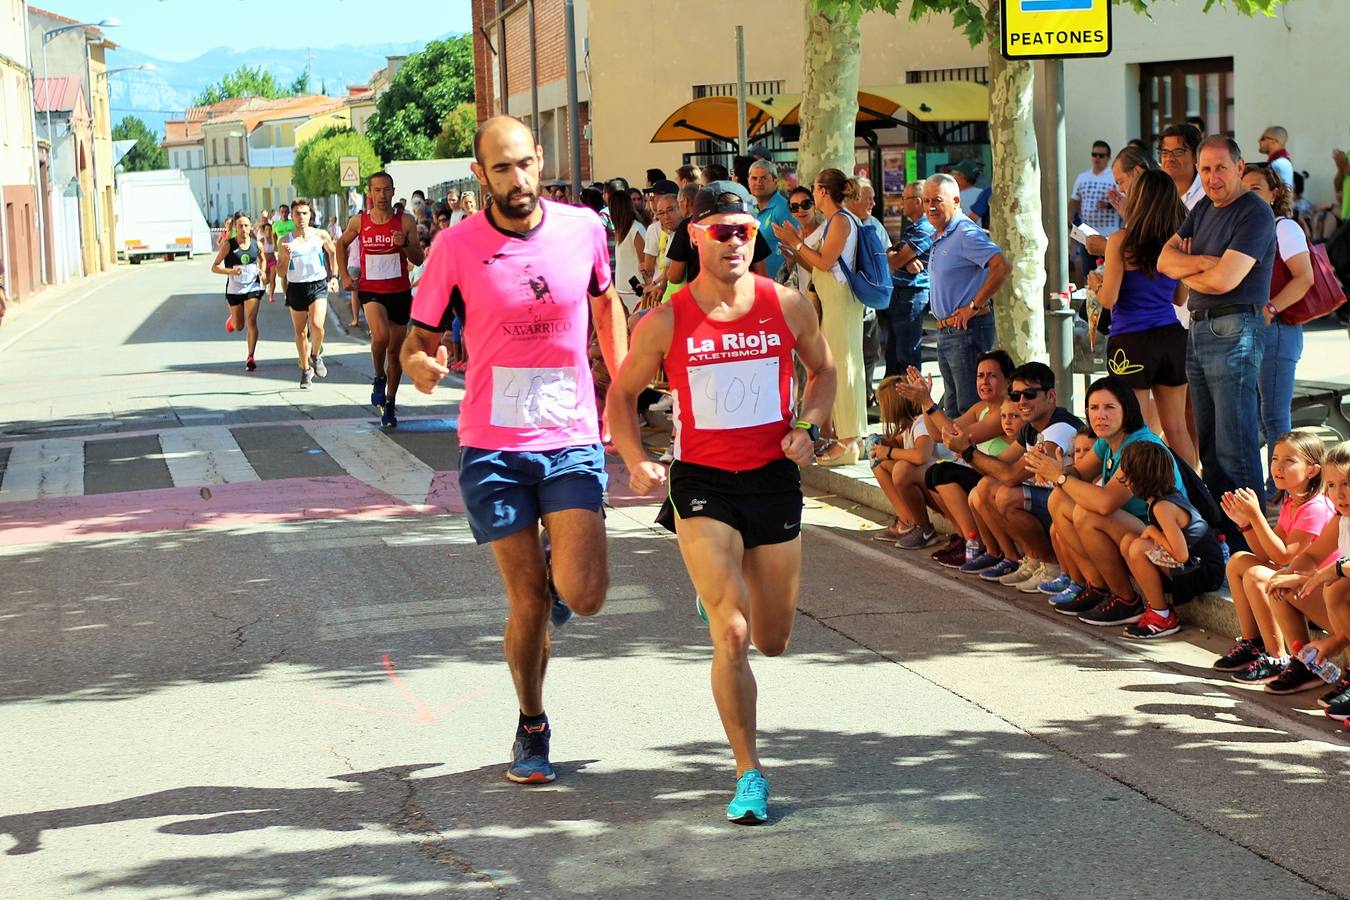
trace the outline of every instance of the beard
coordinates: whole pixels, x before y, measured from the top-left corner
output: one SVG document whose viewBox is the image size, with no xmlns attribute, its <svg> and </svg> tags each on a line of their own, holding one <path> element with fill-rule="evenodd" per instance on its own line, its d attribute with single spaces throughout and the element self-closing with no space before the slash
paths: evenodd
<svg viewBox="0 0 1350 900">
<path fill-rule="evenodd" d="M 524 220 L 531 216 L 537 208 L 539 199 L 537 189 L 527 191 L 520 188 L 513 188 L 503 195 L 491 189 L 490 195 L 497 214 L 506 219 L 517 220 Z"/>
</svg>

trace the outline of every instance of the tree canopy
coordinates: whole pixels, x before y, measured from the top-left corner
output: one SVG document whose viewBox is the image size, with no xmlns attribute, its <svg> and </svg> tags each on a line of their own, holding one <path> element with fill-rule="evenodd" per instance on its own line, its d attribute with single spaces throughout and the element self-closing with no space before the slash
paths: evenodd
<svg viewBox="0 0 1350 900">
<path fill-rule="evenodd" d="M 111 135 L 113 140 L 133 140 L 137 143 L 123 158 L 120 163 L 123 170 L 129 172 L 153 170 L 167 168 L 166 155 L 157 134 L 150 130 L 146 123 L 138 117 L 128 115 L 112 127 Z"/>
<path fill-rule="evenodd" d="M 377 109 L 368 122 L 367 131 L 376 150 L 383 159 L 432 159 L 437 153 L 437 139 L 457 106 L 474 101 L 474 74 L 471 36 L 466 34 L 454 38 L 433 41 L 420 51 L 409 56 L 377 103 Z"/>
<path fill-rule="evenodd" d="M 440 158 L 452 158 L 467 157 L 472 154 L 473 137 L 477 128 L 477 110 L 475 104 L 465 102 L 455 107 L 447 118 L 436 142 L 436 156 Z"/>
<path fill-rule="evenodd" d="M 223 76 L 219 83 L 211 85 L 201 91 L 192 102 L 193 106 L 211 105 L 225 99 L 254 96 L 272 99 L 308 92 L 309 80 L 308 69 L 289 86 L 280 85 L 273 75 L 262 67 L 241 66 L 233 72 Z"/>
<path fill-rule="evenodd" d="M 311 197 L 321 197 L 344 193 L 345 189 L 340 183 L 340 157 L 355 156 L 360 159 L 360 173 L 363 179 L 382 168 L 381 160 L 366 137 L 345 126 L 334 126 L 325 129 L 299 147 L 292 168 L 292 181 L 299 194 Z"/>
</svg>

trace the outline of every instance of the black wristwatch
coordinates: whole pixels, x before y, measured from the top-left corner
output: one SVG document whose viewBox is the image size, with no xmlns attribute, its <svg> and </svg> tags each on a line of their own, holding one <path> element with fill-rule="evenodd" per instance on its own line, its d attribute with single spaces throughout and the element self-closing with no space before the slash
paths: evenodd
<svg viewBox="0 0 1350 900">
<path fill-rule="evenodd" d="M 972 444 L 963 450 L 960 455 L 963 460 L 968 463 L 972 463 L 974 454 L 977 448 Z"/>
<path fill-rule="evenodd" d="M 939 404 L 935 402 L 928 408 L 924 411 L 924 415 L 931 416 L 937 412 L 940 408 Z"/>
<path fill-rule="evenodd" d="M 1345 578 L 1345 573 L 1343 568 L 1345 563 L 1347 562 L 1347 558 L 1342 557 L 1337 559 L 1335 566 L 1336 574 L 1338 578 Z"/>
<path fill-rule="evenodd" d="M 802 419 L 794 423 L 794 428 L 806 431 L 810 440 L 814 443 L 820 439 L 820 430 L 819 426 L 804 419 Z"/>
</svg>

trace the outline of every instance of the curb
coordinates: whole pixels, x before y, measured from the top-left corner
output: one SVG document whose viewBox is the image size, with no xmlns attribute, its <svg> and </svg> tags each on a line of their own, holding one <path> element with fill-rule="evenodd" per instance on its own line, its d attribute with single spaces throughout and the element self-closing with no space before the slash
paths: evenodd
<svg viewBox="0 0 1350 900">
<path fill-rule="evenodd" d="M 888 517 L 895 515 L 889 502 L 871 475 L 870 468 L 863 462 L 848 467 L 828 468 L 812 465 L 801 470 L 803 485 L 868 507 Z M 1198 597 L 1175 608 L 1183 623 L 1222 636 L 1236 635 L 1240 631 L 1233 603 L 1225 588 L 1223 593 L 1213 592 Z M 934 527 L 941 533 L 948 534 L 953 532 L 952 525 L 939 514 L 933 514 Z"/>
</svg>

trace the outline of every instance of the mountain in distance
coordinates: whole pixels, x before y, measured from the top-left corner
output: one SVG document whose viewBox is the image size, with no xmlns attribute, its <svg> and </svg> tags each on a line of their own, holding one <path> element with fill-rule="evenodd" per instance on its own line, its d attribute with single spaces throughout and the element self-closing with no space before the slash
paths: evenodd
<svg viewBox="0 0 1350 900">
<path fill-rule="evenodd" d="M 124 47 L 107 52 L 108 68 L 154 63 L 156 71 L 128 71 L 116 73 L 109 78 L 111 114 L 114 124 L 127 114 L 137 116 L 162 138 L 165 120 L 181 118 L 197 93 L 242 66 L 262 66 L 283 86 L 290 85 L 310 64 L 311 74 L 310 83 L 313 94 L 323 91 L 334 97 L 345 96 L 347 84 L 366 84 L 372 73 L 386 66 L 386 56 L 411 54 L 426 45 L 424 41 L 362 45 L 347 44 L 321 48 L 259 48 L 240 50 L 218 47 L 184 62 L 167 61 Z"/>
</svg>

